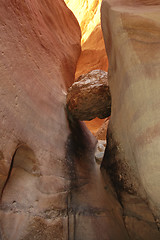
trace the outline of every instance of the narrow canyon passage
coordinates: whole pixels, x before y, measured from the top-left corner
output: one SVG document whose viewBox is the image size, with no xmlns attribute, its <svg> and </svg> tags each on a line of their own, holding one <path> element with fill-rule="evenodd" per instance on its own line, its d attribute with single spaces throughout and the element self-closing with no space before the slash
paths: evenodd
<svg viewBox="0 0 160 240">
<path fill-rule="evenodd" d="M 95 147 L 96 142 L 94 137 L 89 133 L 83 123 L 74 123 L 73 128 L 71 125 L 72 134 L 70 140 L 69 149 L 68 149 L 70 158 L 68 160 L 70 165 L 71 177 L 71 190 L 69 196 L 69 201 L 68 205 L 69 211 L 69 239 L 94 239 L 92 240 L 101 239 L 129 239 L 122 218 L 122 209 L 120 205 L 117 200 L 114 190 L 111 185 L 107 176 L 104 171 L 104 177 L 100 170 L 100 166 L 96 163 L 94 155 Z"/>
<path fill-rule="evenodd" d="M 131 0 L 126 5 L 126 1 L 104 0 L 77 1 L 69 0 L 29 0 L 25 1 L 3 0 L 0 3 L 0 49 L 1 53 L 0 62 L 0 155 L 0 240 L 127 240 L 159 240 L 159 199 L 158 177 L 157 173 L 159 166 L 157 159 L 147 146 L 154 143 L 150 140 L 152 130 L 149 136 L 141 131 L 141 123 L 145 127 L 148 122 L 144 121 L 136 99 L 131 99 L 136 94 L 138 100 L 142 95 L 144 108 L 146 100 L 150 94 L 146 91 L 141 95 L 143 88 L 136 88 L 138 83 L 141 87 L 141 80 L 147 79 L 145 83 L 145 89 L 150 89 L 147 81 L 153 80 L 152 70 L 147 78 L 148 72 L 143 65 L 142 56 L 147 48 L 131 44 L 133 31 L 137 37 L 141 31 L 138 26 L 144 26 L 144 34 L 140 35 L 140 41 L 145 36 L 145 47 L 148 34 L 145 30 L 149 23 L 149 34 L 152 44 L 156 59 L 153 57 L 155 71 L 153 89 L 158 87 L 158 68 L 159 25 L 160 21 L 156 0 L 152 4 L 152 8 L 147 8 L 143 0 L 137 0 L 136 4 Z M 105 139 L 108 120 L 104 119 L 100 120 L 96 119 L 84 123 L 70 116 L 66 107 L 66 97 L 68 89 L 79 76 L 97 68 L 108 72 L 108 61 L 106 50 L 109 58 L 109 77 L 111 92 L 113 98 L 111 119 L 109 125 L 107 139 L 107 146 L 101 168 L 99 163 L 95 159 L 95 152 L 97 140 Z M 143 163 L 144 156 L 149 167 L 149 156 L 153 156 L 153 164 L 148 171 Z M 150 107 L 157 106 L 159 91 L 155 92 L 155 100 L 151 101 Z M 132 59 L 134 63 L 133 67 L 139 64 L 136 70 L 141 69 L 138 73 L 129 64 Z M 132 80 L 135 71 L 137 81 Z M 102 14 L 102 22 L 100 22 L 100 7 Z M 158 155 L 158 148 L 154 145 L 155 151 Z M 129 26 L 133 27 L 134 31 L 130 30 Z M 120 82 L 117 88 L 117 78 Z M 126 56 L 122 53 L 126 49 Z M 121 37 L 117 39 L 121 31 Z M 138 2 L 142 5 L 140 9 Z"/>
</svg>

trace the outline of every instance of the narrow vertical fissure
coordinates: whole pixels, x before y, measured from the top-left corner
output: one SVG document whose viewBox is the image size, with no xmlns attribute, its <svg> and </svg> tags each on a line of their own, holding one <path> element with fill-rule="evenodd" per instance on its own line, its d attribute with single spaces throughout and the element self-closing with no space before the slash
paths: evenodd
<svg viewBox="0 0 160 240">
<path fill-rule="evenodd" d="M 75 167 L 75 155 L 76 147 L 73 134 L 71 133 L 68 138 L 66 145 L 66 161 L 68 172 L 68 173 L 70 180 L 70 185 L 68 191 L 67 202 L 67 206 L 68 224 L 68 240 L 75 240 L 75 220 L 75 216 L 74 218 L 75 213 L 72 207 L 72 191 L 76 188 L 77 184 L 77 179 Z"/>
<path fill-rule="evenodd" d="M 2 197 L 7 184 L 10 178 L 13 167 L 14 160 L 17 150 L 18 149 L 16 149 L 11 160 L 10 169 L 9 167 L 8 175 L 5 182 L 3 187 L 2 190 L 0 200 L 2 200 Z"/>
</svg>

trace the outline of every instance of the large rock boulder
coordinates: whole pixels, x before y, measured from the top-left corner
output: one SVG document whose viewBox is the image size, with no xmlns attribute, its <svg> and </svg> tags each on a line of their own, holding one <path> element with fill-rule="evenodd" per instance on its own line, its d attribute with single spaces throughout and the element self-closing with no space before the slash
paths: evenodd
<svg viewBox="0 0 160 240">
<path fill-rule="evenodd" d="M 133 239 L 152 239 L 151 234 L 154 239 L 159 239 L 160 235 L 152 230 L 152 235 L 150 228 L 155 222 L 158 224 L 160 217 L 160 189 L 159 185 L 160 179 L 160 163 L 159 159 L 160 151 L 160 111 L 159 107 L 160 97 L 159 91 L 160 87 L 160 14 L 160 4 L 158 0 L 135 0 L 126 1 L 124 0 L 103 0 L 102 7 L 102 26 L 109 63 L 109 85 L 111 90 L 112 102 L 112 112 L 109 125 L 107 147 L 104 160 L 103 165 L 110 174 L 122 201 L 123 201 L 123 193 L 126 192 L 135 196 L 132 206 L 142 199 L 149 207 L 152 211 L 154 218 L 147 220 L 147 212 L 143 213 L 139 211 L 139 219 L 143 219 L 145 227 L 143 233 L 139 231 L 139 238 L 134 235 L 139 224 L 137 214 L 133 209 L 124 213 L 129 216 L 126 221 Z M 124 200 L 123 207 L 128 202 Z M 145 209 L 142 207 L 137 207 L 137 209 Z M 140 200 L 135 200 L 138 195 Z M 153 230 L 157 231 L 157 227 Z"/>
<path fill-rule="evenodd" d="M 72 86 L 69 88 L 67 96 L 67 108 L 70 114 L 75 118 L 82 121 L 86 120 L 90 120 L 95 118 L 97 117 L 102 119 L 107 117 L 110 116 L 111 112 L 111 98 L 108 83 L 107 73 L 101 70 L 94 70 L 90 72 L 79 77 L 76 82 L 74 82 Z"/>
</svg>

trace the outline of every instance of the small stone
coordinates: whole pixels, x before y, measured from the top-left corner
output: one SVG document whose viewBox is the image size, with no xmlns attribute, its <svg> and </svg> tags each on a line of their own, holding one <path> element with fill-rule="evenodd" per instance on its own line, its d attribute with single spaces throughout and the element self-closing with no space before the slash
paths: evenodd
<svg viewBox="0 0 160 240">
<path fill-rule="evenodd" d="M 104 152 L 105 149 L 104 145 L 100 144 L 98 145 L 98 149 L 100 152 Z"/>
<path fill-rule="evenodd" d="M 101 163 L 103 159 L 104 154 L 106 145 L 106 140 L 98 140 L 98 141 L 95 154 L 95 159 L 98 164 L 102 164 Z"/>
<path fill-rule="evenodd" d="M 103 160 L 104 152 L 96 152 L 95 155 L 96 162 L 99 164 L 101 164 L 102 160 Z"/>
</svg>

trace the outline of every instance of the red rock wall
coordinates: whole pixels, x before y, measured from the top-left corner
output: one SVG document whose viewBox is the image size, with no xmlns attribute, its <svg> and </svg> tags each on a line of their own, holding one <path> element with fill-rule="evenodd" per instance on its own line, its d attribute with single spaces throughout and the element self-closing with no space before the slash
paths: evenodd
<svg viewBox="0 0 160 240">
<path fill-rule="evenodd" d="M 37 0 L 20 1 L 12 0 L 1 0 L 0 5 L 0 106 L 0 189 L 2 193 L 0 216 L 0 239 L 14 240 L 23 239 L 33 239 L 35 235 L 38 239 L 52 239 L 53 234 L 56 239 L 62 239 L 65 231 L 62 231 L 65 226 L 65 217 L 60 217 L 53 221 L 46 217 L 49 210 L 55 211 L 54 216 L 60 211 L 65 208 L 66 202 L 66 190 L 68 182 L 67 180 L 68 173 L 66 169 L 65 157 L 66 153 L 65 146 L 69 133 L 70 133 L 65 111 L 65 93 L 67 88 L 74 80 L 75 68 L 80 52 L 80 29 L 77 21 L 74 16 L 62 0 L 47 0 L 43 1 Z M 10 167 L 13 167 L 10 173 Z M 12 158 L 14 159 L 11 166 Z"/>
</svg>

